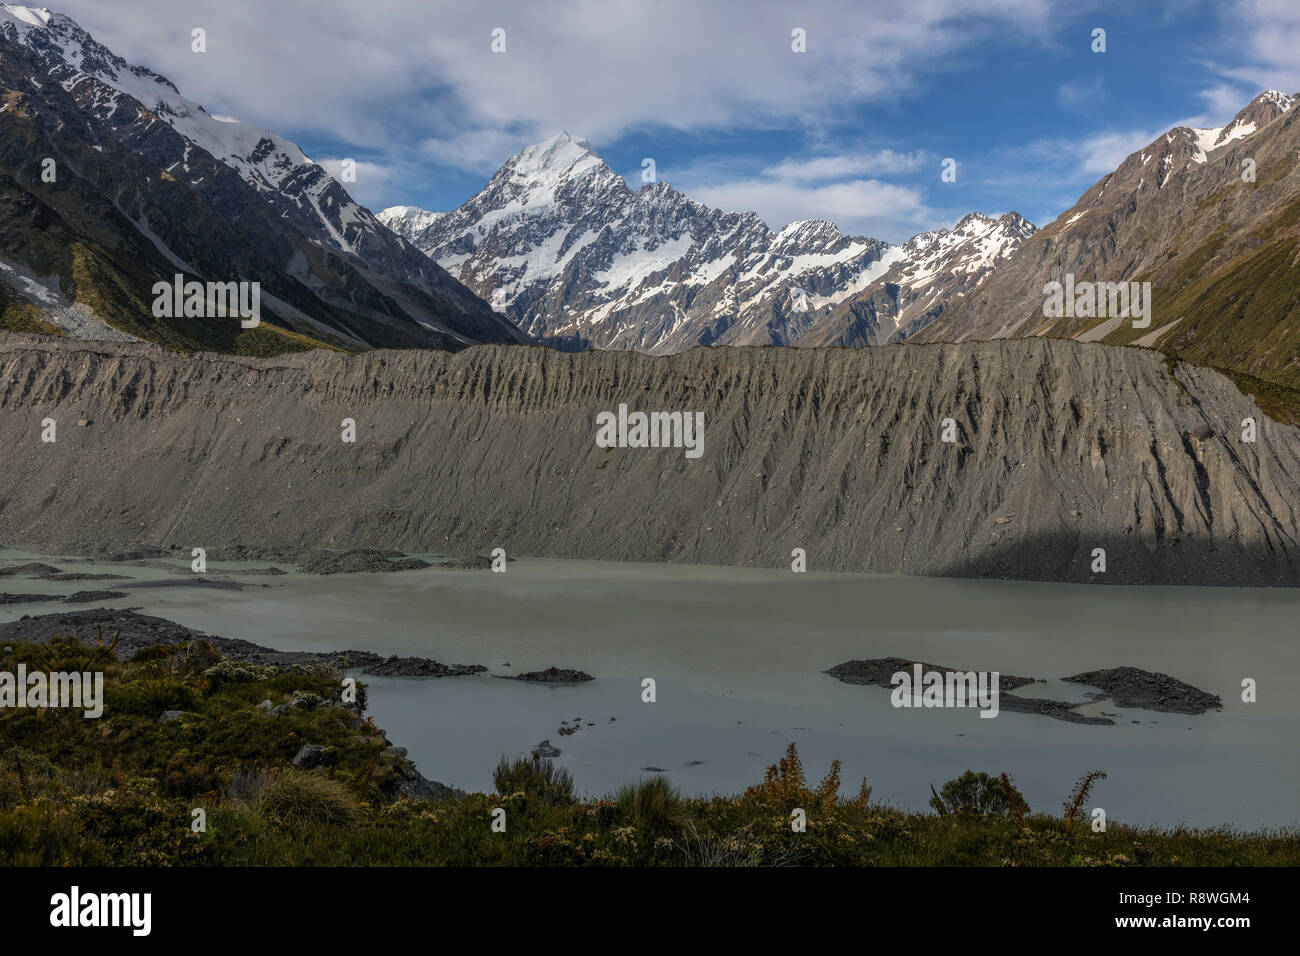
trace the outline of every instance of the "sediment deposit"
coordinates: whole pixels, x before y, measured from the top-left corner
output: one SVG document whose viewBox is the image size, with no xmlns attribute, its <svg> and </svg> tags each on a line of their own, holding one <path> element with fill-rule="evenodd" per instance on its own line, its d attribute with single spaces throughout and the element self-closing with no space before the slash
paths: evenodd
<svg viewBox="0 0 1300 956">
<path fill-rule="evenodd" d="M 1300 430 L 1270 421 L 1222 375 L 1138 349 L 1043 339 L 865 349 L 702 348 L 666 358 L 615 352 L 565 354 L 538 347 L 476 346 L 455 354 L 433 351 L 316 352 L 272 359 L 177 354 L 144 344 L 90 344 L 12 335 L 0 339 L 0 542 L 59 553 L 101 553 L 107 548 L 397 549 L 409 553 L 518 555 L 789 567 L 793 549 L 805 548 L 809 570 L 872 571 L 1117 583 L 1300 584 Z M 623 403 L 636 410 L 704 412 L 703 454 L 689 460 L 680 448 L 598 448 L 595 417 Z M 1256 442 L 1241 439 L 1245 418 L 1259 422 Z M 56 422 L 57 441 L 41 441 L 46 419 Z M 355 443 L 344 442 L 345 418 L 355 422 Z M 1095 572 L 1097 548 L 1105 550 L 1105 573 Z M 946 417 L 955 442 L 942 441 Z"/>
</svg>

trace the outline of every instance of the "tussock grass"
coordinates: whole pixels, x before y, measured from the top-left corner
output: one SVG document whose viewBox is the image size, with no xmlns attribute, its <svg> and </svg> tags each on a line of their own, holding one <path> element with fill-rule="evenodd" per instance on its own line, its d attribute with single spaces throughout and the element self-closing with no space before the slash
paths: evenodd
<svg viewBox="0 0 1300 956">
<path fill-rule="evenodd" d="M 655 776 L 621 786 L 614 794 L 612 799 L 627 824 L 649 832 L 678 831 L 685 821 L 684 802 L 681 792 L 664 777 Z"/>
<path fill-rule="evenodd" d="M 519 758 L 512 761 L 503 755 L 492 777 L 498 794 L 505 797 L 521 792 L 531 800 L 544 805 L 566 805 L 574 802 L 574 781 L 567 768 L 557 768 L 551 760 L 535 755 L 528 758 Z"/>
<path fill-rule="evenodd" d="M 358 806 L 342 782 L 323 776 L 291 769 L 276 776 L 258 793 L 257 808 L 261 815 L 272 821 L 293 827 L 340 828 L 348 826 L 356 819 Z"/>
</svg>

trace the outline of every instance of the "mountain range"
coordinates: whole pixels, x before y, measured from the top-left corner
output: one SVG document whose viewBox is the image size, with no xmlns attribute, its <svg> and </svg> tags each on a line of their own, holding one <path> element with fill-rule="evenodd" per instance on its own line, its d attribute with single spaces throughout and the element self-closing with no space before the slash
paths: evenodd
<svg viewBox="0 0 1300 956">
<path fill-rule="evenodd" d="M 1271 89 L 1254 98 L 1226 125 L 1210 128 L 1176 127 L 1159 136 L 1085 191 L 1076 204 L 1041 231 L 1012 211 L 996 219 L 972 212 L 952 229 L 922 233 L 899 246 L 842 233 L 827 221 L 802 221 L 772 232 L 756 215 L 710 209 L 659 181 L 634 191 L 581 140 L 562 133 L 511 158 L 468 203 L 451 212 L 435 213 L 407 205 L 386 209 L 377 216 L 541 341 L 562 348 L 624 348 L 665 355 L 699 345 L 873 346 L 898 342 L 954 342 L 1041 335 L 1142 346 L 1225 371 L 1275 415 L 1295 418 L 1300 401 L 1300 144 L 1294 96 Z M 1152 322 L 1135 327 L 1127 317 L 1107 316 L 1047 317 L 1044 288 L 1069 276 L 1076 282 L 1151 283 Z"/>
<path fill-rule="evenodd" d="M 211 115 L 164 77 L 117 57 L 66 16 L 6 3 L 0 7 L 0 316 L 6 326 L 100 338 L 141 338 L 183 349 L 204 348 L 240 352 L 274 352 L 327 345 L 345 348 L 420 346 L 454 348 L 474 342 L 524 342 L 526 337 L 419 251 L 386 229 L 322 168 L 286 139 L 251 125 Z M 188 280 L 260 282 L 262 325 L 243 331 L 238 322 L 190 317 L 161 318 L 152 315 L 152 286 L 181 272 Z"/>
<path fill-rule="evenodd" d="M 511 157 L 474 197 L 448 213 L 397 205 L 374 215 L 284 136 L 208 112 L 161 75 L 122 60 L 64 15 L 0 4 L 0 328 L 102 339 L 144 339 L 175 348 L 266 354 L 313 348 L 433 347 L 540 342 L 563 350 L 622 349 L 665 355 L 701 345 L 863 346 L 1046 336 L 1146 347 L 1224 371 L 1279 418 L 1300 416 L 1300 117 L 1295 96 L 1266 90 L 1221 128 L 1171 128 L 1084 192 L 1076 204 L 1041 231 L 1013 211 L 995 218 L 972 212 L 951 228 L 924 232 L 899 245 L 843 232 L 825 220 L 802 220 L 772 230 L 756 213 L 715 210 L 659 180 L 634 189 L 583 140 L 562 132 Z M 151 288 L 178 273 L 195 280 L 260 282 L 264 322 L 253 330 L 228 321 L 152 315 Z M 1152 323 L 1140 328 L 1120 315 L 1047 316 L 1044 288 L 1064 281 L 1151 283 Z"/>
<path fill-rule="evenodd" d="M 848 236 L 825 220 L 796 221 L 774 232 L 753 212 L 728 212 L 702 205 L 660 180 L 634 190 L 581 139 L 562 133 L 517 153 L 463 206 L 445 214 L 402 205 L 381 211 L 377 218 L 425 252 L 536 339 L 559 348 L 615 348 L 666 355 L 699 345 L 791 345 L 808 336 L 808 344 L 876 345 L 899 340 L 937 317 L 949 303 L 972 290 L 1036 228 L 1014 212 L 994 220 L 975 212 L 952 229 L 924 233 L 899 246 L 864 236 Z"/>
</svg>

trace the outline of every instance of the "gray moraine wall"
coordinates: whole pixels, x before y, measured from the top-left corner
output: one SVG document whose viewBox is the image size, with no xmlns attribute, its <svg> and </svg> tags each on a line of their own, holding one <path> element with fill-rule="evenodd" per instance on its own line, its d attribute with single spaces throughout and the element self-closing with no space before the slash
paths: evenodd
<svg viewBox="0 0 1300 956">
<path fill-rule="evenodd" d="M 535 346 L 475 346 L 454 354 L 434 351 L 313 352 L 270 359 L 175 354 L 147 344 L 83 343 L 7 334 L 0 346 L 0 543 L 65 553 L 98 553 L 113 547 L 383 548 L 444 554 L 486 553 L 499 546 L 512 555 L 789 567 L 793 548 L 806 549 L 808 569 L 1132 584 L 1300 585 L 1300 430 L 1270 421 L 1222 375 L 1139 349 L 1045 339 L 859 349 L 700 348 L 664 358 L 624 352 L 562 353 Z M 634 411 L 703 412 L 703 454 L 690 460 L 680 448 L 598 447 L 596 418 L 622 404 Z M 1242 440 L 1246 418 L 1257 421 L 1256 442 Z M 41 440 L 46 418 L 56 423 L 56 442 Z M 355 421 L 355 443 L 344 442 L 344 418 Z M 1106 572 L 1094 572 L 1096 548 L 1105 549 Z"/>
</svg>

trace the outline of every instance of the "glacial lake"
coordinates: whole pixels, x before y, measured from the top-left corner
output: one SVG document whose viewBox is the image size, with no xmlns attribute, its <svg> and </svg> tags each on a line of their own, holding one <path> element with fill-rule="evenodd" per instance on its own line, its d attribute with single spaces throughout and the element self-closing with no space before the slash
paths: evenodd
<svg viewBox="0 0 1300 956">
<path fill-rule="evenodd" d="M 442 679 L 366 677 L 372 715 L 427 777 L 468 790 L 491 790 L 491 772 L 502 754 L 521 755 L 548 738 L 583 793 L 600 795 L 625 782 L 660 771 L 689 794 L 734 793 L 753 783 L 796 741 L 812 784 L 839 758 L 846 796 L 866 777 L 877 800 L 905 808 L 925 809 L 930 790 L 968 769 L 1010 773 L 1034 810 L 1057 812 L 1076 779 L 1091 769 L 1107 771 L 1089 803 L 1117 821 L 1162 825 L 1276 827 L 1300 824 L 1300 650 L 1300 593 L 1293 590 L 1091 586 L 520 558 L 503 573 L 439 569 L 356 575 L 231 575 L 242 591 L 195 586 L 141 588 L 99 605 L 36 604 L 0 606 L 0 620 L 94 606 L 133 608 L 214 634 L 288 650 L 362 649 L 488 666 L 488 674 Z M 911 657 L 941 665 L 1049 679 L 1020 694 L 1082 701 L 1090 688 L 1058 681 L 1078 672 L 1129 665 L 1170 675 L 1223 698 L 1223 710 L 1192 717 L 1092 703 L 1083 712 L 1115 714 L 1115 726 L 1084 725 L 1007 711 L 983 720 L 975 709 L 895 709 L 885 688 L 843 684 L 823 671 L 848 659 Z M 0 550 L 0 565 L 39 559 L 69 572 L 120 572 L 140 582 L 179 578 L 164 569 Z M 132 582 L 60 582 L 6 576 L 0 591 L 60 595 Z M 585 670 L 597 679 L 577 686 L 536 685 L 496 678 L 551 666 Z M 265 564 L 208 562 L 211 578 Z M 1258 702 L 1242 703 L 1241 680 L 1258 681 Z M 642 679 L 655 679 L 657 702 L 642 703 Z M 561 736 L 559 729 L 577 718 L 579 732 Z"/>
</svg>

